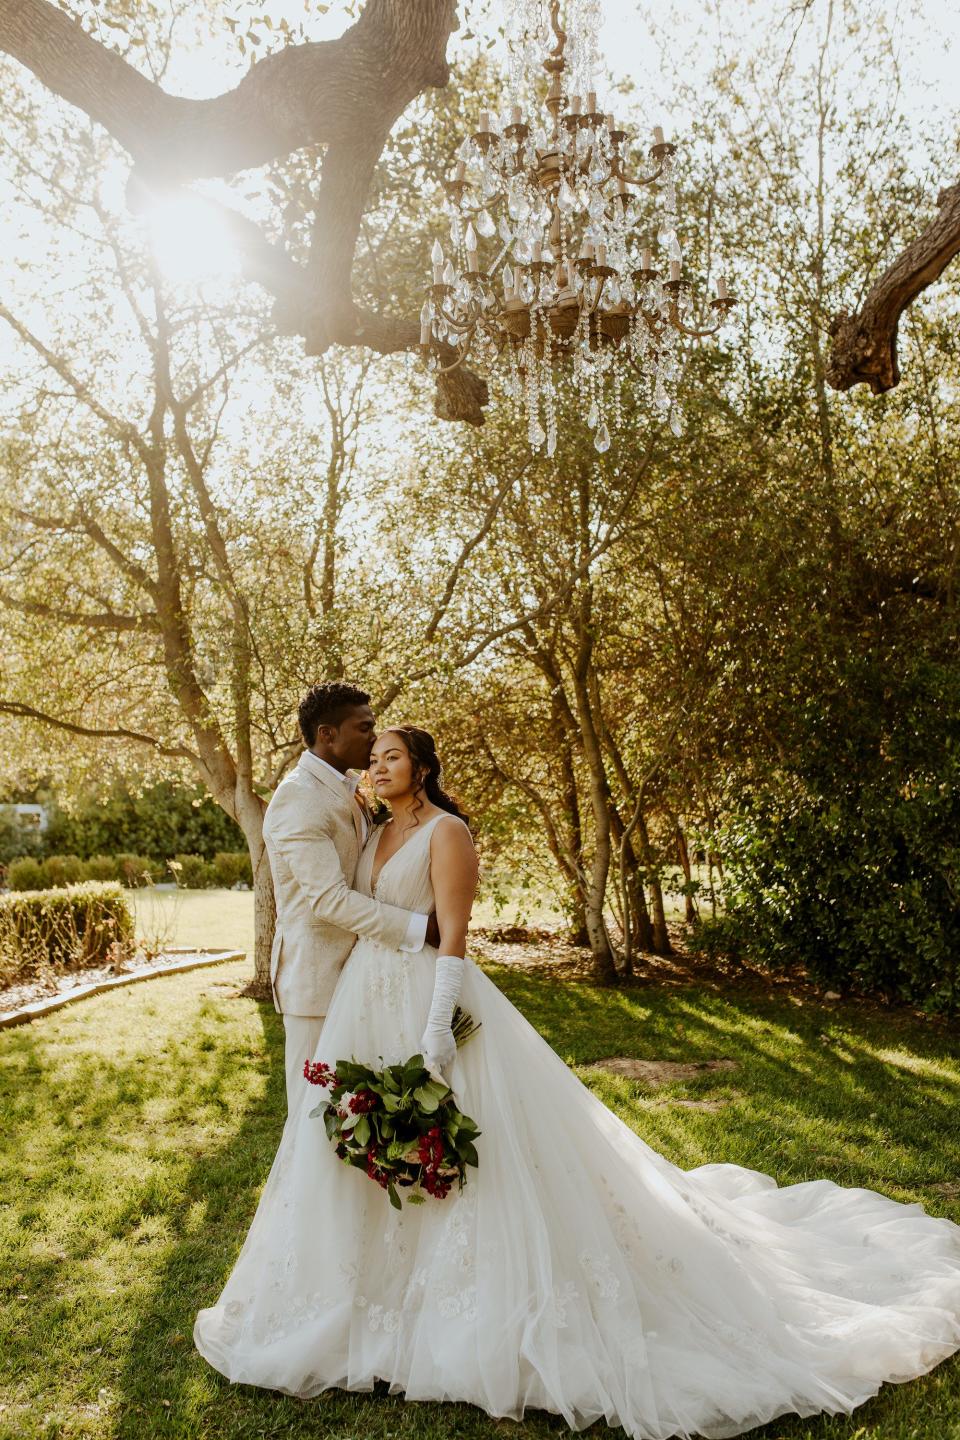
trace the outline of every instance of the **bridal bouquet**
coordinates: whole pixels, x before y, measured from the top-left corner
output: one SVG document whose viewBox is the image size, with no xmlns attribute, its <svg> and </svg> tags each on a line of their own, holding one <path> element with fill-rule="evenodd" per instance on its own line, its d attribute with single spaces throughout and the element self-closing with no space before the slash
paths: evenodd
<svg viewBox="0 0 960 1440">
<path fill-rule="evenodd" d="M 431 1076 L 419 1053 L 402 1063 L 375 1070 L 351 1060 L 337 1060 L 333 1070 L 323 1061 L 304 1063 L 304 1077 L 308 1082 L 330 1090 L 329 1096 L 310 1112 L 311 1117 L 323 1116 L 326 1133 L 340 1160 L 363 1171 L 388 1192 L 392 1206 L 402 1208 L 398 1188 L 411 1188 L 410 1203 L 424 1203 L 424 1193 L 445 1199 L 455 1179 L 462 1190 L 468 1165 L 479 1164 L 474 1142 L 480 1133 L 475 1122 L 459 1110 L 450 1087 Z M 454 1014 L 452 1028 L 459 1047 L 479 1029 L 458 1005 Z"/>
</svg>

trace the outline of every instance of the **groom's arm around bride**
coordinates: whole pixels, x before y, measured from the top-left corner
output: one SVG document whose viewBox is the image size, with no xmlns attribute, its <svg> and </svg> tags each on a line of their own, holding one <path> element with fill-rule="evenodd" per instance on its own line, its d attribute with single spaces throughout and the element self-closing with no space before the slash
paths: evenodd
<svg viewBox="0 0 960 1440">
<path fill-rule="evenodd" d="M 307 747 L 294 770 L 279 785 L 264 816 L 264 838 L 272 870 L 277 906 L 277 922 L 271 961 L 271 981 L 276 1009 L 284 1014 L 288 1110 L 303 1090 L 303 1060 L 311 1058 L 341 969 L 358 934 L 377 940 L 394 949 L 417 951 L 425 944 L 428 917 L 377 901 L 352 888 L 368 822 L 356 798 L 356 779 L 346 771 L 366 769 L 377 726 L 366 693 L 348 684 L 315 685 L 300 703 L 299 721 Z"/>
</svg>

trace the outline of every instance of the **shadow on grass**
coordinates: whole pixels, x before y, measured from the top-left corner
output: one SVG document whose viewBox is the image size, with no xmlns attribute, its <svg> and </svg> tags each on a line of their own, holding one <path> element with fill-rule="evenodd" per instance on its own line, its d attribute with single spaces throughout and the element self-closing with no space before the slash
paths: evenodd
<svg viewBox="0 0 960 1440">
<path fill-rule="evenodd" d="M 154 1272 L 151 1293 L 139 1299 L 119 1388 L 122 1399 L 112 1433 L 120 1440 L 136 1440 L 155 1435 L 188 1437 L 337 1436 L 341 1440 L 376 1440 L 392 1436 L 492 1437 L 505 1431 L 531 1437 L 569 1433 L 561 1418 L 537 1414 L 518 1426 L 495 1422 L 474 1406 L 405 1403 L 401 1396 L 388 1396 L 385 1383 L 367 1395 L 330 1390 L 307 1402 L 252 1386 L 230 1383 L 206 1363 L 193 1347 L 192 1332 L 196 1311 L 215 1302 L 237 1258 L 280 1139 L 285 1108 L 282 1019 L 269 1006 L 259 1005 L 268 1059 L 268 1081 L 262 1104 L 247 1109 L 226 1142 L 199 1155 L 182 1180 L 180 1199 L 165 1210 L 174 1240 L 161 1267 Z M 215 1102 L 218 1084 L 228 1083 L 232 1066 L 217 1066 L 204 1080 L 204 1093 Z M 586 1435 L 616 1434 L 601 1424 Z M 337 1224 L 336 1216 L 318 1215 L 318 1223 Z"/>
<path fill-rule="evenodd" d="M 270 1007 L 202 994 L 173 1017 L 163 1007 L 127 1001 L 46 1030 L 13 1035 L 4 1056 L 10 1121 L 21 1147 L 7 1162 L 9 1174 L 21 1166 L 28 1186 L 18 1223 L 33 1251 L 18 1258 L 15 1287 L 35 1298 L 36 1313 L 25 1322 L 14 1377 L 26 1385 L 33 1366 L 71 1397 L 63 1430 L 35 1427 L 28 1433 L 207 1440 L 261 1436 L 322 1436 L 332 1440 L 463 1440 L 566 1435 L 563 1420 L 534 1411 L 521 1423 L 496 1422 L 469 1405 L 405 1404 L 400 1397 L 329 1392 L 309 1402 L 224 1381 L 192 1348 L 196 1310 L 215 1302 L 238 1254 L 279 1141 L 285 1109 L 282 1020 Z M 656 1091 L 599 1071 L 580 1072 L 609 1105 L 669 1158 L 684 1167 L 718 1159 L 765 1169 L 785 1183 L 818 1175 L 924 1201 L 936 1213 L 951 1212 L 923 1187 L 960 1173 L 960 1145 L 955 1124 L 960 1088 L 956 1041 L 894 1017 L 823 1011 L 725 994 L 547 985 L 521 972 L 491 967 L 491 975 L 568 1063 L 580 1066 L 613 1054 L 680 1060 L 731 1058 L 740 1068 Z M 960 1408 L 960 1364 L 954 1360 L 916 1384 L 888 1389 L 849 1419 L 781 1420 L 754 1434 L 767 1440 L 906 1440 L 907 1436 L 946 1440 L 943 1418 Z M 674 1098 L 706 1092 L 729 1100 L 718 1114 L 679 1110 Z M 95 1222 L 85 1231 L 59 1202 L 76 1190 Z M 113 1394 L 97 1421 L 97 1386 L 107 1379 Z M 157 1044 L 145 1052 L 141 1036 L 156 1026 Z M 616 1434 L 600 1423 L 584 1433 L 592 1437 Z M 110 1032 L 125 1017 L 131 1033 Z"/>
</svg>

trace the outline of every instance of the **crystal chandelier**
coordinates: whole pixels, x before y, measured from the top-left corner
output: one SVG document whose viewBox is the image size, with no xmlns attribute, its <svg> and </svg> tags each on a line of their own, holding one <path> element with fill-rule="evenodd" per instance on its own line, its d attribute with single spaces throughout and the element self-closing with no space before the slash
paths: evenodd
<svg viewBox="0 0 960 1440">
<path fill-rule="evenodd" d="M 563 368 L 570 374 L 598 452 L 610 447 L 610 427 L 621 423 L 621 390 L 629 369 L 642 378 L 651 406 L 679 434 L 682 420 L 674 398 L 682 336 L 702 337 L 716 333 L 734 302 L 723 276 L 718 277 L 710 324 L 694 316 L 689 288 L 681 273 L 672 146 L 658 126 L 653 131 L 650 174 L 632 175 L 627 171 L 626 133 L 612 116 L 599 112 L 594 88 L 598 0 L 568 0 L 571 59 L 557 1 L 527 0 L 507 6 L 515 33 L 508 35 L 511 101 L 498 121 L 481 111 L 477 131 L 461 143 L 454 174 L 444 182 L 450 226 L 451 255 L 435 240 L 432 251 L 433 276 L 421 312 L 421 349 L 432 367 L 449 371 L 468 357 L 500 370 L 509 395 L 525 409 L 530 445 L 552 455 L 557 445 L 557 385 Z M 540 58 L 549 78 L 544 115 L 524 114 L 522 92 Z M 644 217 L 638 192 L 659 182 L 660 215 Z M 651 236 L 666 259 L 666 272 L 659 264 Z M 573 94 L 564 94 L 564 73 L 568 71 Z"/>
</svg>

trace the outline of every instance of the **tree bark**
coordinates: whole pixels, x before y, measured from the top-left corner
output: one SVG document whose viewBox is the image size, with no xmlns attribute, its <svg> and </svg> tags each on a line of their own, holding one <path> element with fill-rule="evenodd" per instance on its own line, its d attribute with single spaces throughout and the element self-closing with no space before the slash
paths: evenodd
<svg viewBox="0 0 960 1440">
<path fill-rule="evenodd" d="M 827 382 L 835 389 L 843 392 L 859 384 L 868 384 L 874 394 L 884 393 L 899 384 L 900 376 L 897 348 L 899 317 L 922 291 L 939 279 L 949 263 L 960 253 L 960 182 L 942 190 L 937 199 L 938 215 L 890 265 L 873 285 L 855 314 L 842 309 L 829 324 L 833 343 L 827 369 Z"/>
<path fill-rule="evenodd" d="M 658 866 L 651 842 L 648 827 L 644 815 L 640 813 L 637 823 L 637 833 L 639 838 L 641 855 L 647 872 L 647 884 L 650 891 L 653 926 L 653 939 L 652 948 L 656 954 L 669 955 L 673 953 L 667 925 L 663 895 Z"/>
<path fill-rule="evenodd" d="M 686 837 L 682 827 L 678 821 L 676 825 L 676 834 L 678 857 L 684 876 L 687 888 L 685 895 L 685 918 L 688 924 L 693 924 L 697 918 L 697 911 L 692 892 L 690 888 L 693 882 L 692 867 Z"/>
</svg>

